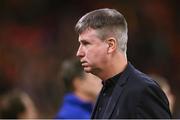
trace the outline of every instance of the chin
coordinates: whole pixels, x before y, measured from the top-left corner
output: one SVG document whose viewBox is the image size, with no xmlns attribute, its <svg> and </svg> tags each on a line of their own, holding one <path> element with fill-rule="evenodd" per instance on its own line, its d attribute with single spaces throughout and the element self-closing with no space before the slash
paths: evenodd
<svg viewBox="0 0 180 120">
<path fill-rule="evenodd" d="M 91 69 L 87 68 L 84 68 L 84 71 L 88 73 L 91 73 L 92 72 Z"/>
<path fill-rule="evenodd" d="M 87 73 L 91 73 L 91 71 L 87 70 L 83 70 Z"/>
</svg>

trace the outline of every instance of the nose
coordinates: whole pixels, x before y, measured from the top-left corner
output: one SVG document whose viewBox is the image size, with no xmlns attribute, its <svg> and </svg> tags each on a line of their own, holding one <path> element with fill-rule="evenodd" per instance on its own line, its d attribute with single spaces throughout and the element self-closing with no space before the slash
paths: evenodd
<svg viewBox="0 0 180 120">
<path fill-rule="evenodd" d="M 77 51 L 76 56 L 79 57 L 83 57 L 84 55 L 84 53 L 81 45 L 80 45 Z"/>
</svg>

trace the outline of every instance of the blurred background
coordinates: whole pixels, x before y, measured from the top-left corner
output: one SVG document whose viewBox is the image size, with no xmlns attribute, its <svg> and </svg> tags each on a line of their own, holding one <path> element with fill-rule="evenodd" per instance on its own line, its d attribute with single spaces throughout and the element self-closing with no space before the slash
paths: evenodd
<svg viewBox="0 0 180 120">
<path fill-rule="evenodd" d="M 78 45 L 78 35 L 75 34 L 74 27 L 79 18 L 86 13 L 97 8 L 114 8 L 124 14 L 128 23 L 129 32 L 128 51 L 127 51 L 129 60 L 135 67 L 148 74 L 155 74 L 163 77 L 167 79 L 172 89 L 172 92 L 176 97 L 175 107 L 172 115 L 176 118 L 180 115 L 180 54 L 180 12 L 179 0 L 73 0 L 68 0 L 64 1 L 60 0 L 0 0 L 0 93 L 2 94 L 7 91 L 14 88 L 18 88 L 28 93 L 33 100 L 39 112 L 41 118 L 53 118 L 56 113 L 58 108 L 62 101 L 62 96 L 64 92 L 64 86 L 61 80 L 58 78 L 59 68 L 63 60 L 75 56 Z"/>
</svg>

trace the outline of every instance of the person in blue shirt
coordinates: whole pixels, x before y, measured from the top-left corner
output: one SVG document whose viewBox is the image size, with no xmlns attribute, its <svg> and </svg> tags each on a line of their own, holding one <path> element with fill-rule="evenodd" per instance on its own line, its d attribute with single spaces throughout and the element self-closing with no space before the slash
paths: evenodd
<svg viewBox="0 0 180 120">
<path fill-rule="evenodd" d="M 79 60 L 73 59 L 69 60 L 67 60 L 62 63 L 61 72 L 60 76 L 64 81 L 67 91 L 64 96 L 64 98 L 61 106 L 60 107 L 58 112 L 55 117 L 57 119 L 90 119 L 91 113 L 92 112 L 94 103 L 99 92 L 102 86 L 101 84 L 101 80 L 95 76 L 89 73 L 85 73 L 83 69 Z"/>
</svg>

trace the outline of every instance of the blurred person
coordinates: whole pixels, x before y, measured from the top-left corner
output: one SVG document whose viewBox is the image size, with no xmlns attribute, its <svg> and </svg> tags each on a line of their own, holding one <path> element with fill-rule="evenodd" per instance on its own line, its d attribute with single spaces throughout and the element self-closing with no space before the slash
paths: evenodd
<svg viewBox="0 0 180 120">
<path fill-rule="evenodd" d="M 5 72 L 0 68 L 0 95 L 4 93 L 9 90 L 11 90 L 14 86 L 12 81 L 10 81 L 12 80 L 7 77 Z"/>
<path fill-rule="evenodd" d="M 171 86 L 169 84 L 167 79 L 162 76 L 155 74 L 149 74 L 149 76 L 153 78 L 160 86 L 166 95 L 169 101 L 169 104 L 171 113 L 173 113 L 175 101 L 175 96 L 172 91 Z"/>
<path fill-rule="evenodd" d="M 8 92 L 3 94 L 0 98 L 0 118 L 3 119 L 22 119 L 37 118 L 38 116 L 38 114 L 34 104 L 32 100 L 28 94 L 26 94 L 26 93 L 19 90 L 10 90 L 12 91 L 8 91 Z"/>
<path fill-rule="evenodd" d="M 65 94 L 63 102 L 55 118 L 58 119 L 90 119 L 90 115 L 92 111 L 96 98 L 102 86 L 101 83 L 100 79 L 93 75 L 89 73 L 85 73 L 79 61 L 80 60 L 74 59 L 70 60 L 67 60 L 62 63 L 61 74 L 62 79 L 63 79 L 66 86 L 67 90 L 66 94 Z"/>
<path fill-rule="evenodd" d="M 81 17 L 77 23 L 75 29 L 79 36 L 78 40 L 80 44 L 76 55 L 80 58 L 80 61 L 84 69 L 87 73 L 91 73 L 97 76 L 101 79 L 103 83 L 103 87 L 101 91 L 93 111 L 91 118 L 94 119 L 109 119 L 132 118 L 167 118 L 171 118 L 171 113 L 169 107 L 169 103 L 167 97 L 158 84 L 145 74 L 136 69 L 129 61 L 128 63 L 126 52 L 127 48 L 128 32 L 127 23 L 124 17 L 121 13 L 114 9 L 105 8 L 103 9 L 98 9 L 90 12 Z"/>
</svg>

